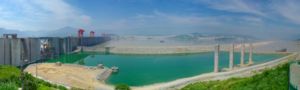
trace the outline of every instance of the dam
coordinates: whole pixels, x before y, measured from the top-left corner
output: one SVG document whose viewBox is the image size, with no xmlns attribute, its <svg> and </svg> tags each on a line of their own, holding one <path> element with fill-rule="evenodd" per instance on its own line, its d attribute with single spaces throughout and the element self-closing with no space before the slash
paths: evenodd
<svg viewBox="0 0 300 90">
<path fill-rule="evenodd" d="M 46 42 L 49 46 L 56 47 L 49 53 L 48 49 L 41 49 L 42 58 L 47 58 L 46 63 L 76 64 L 80 66 L 86 66 L 85 70 L 91 71 L 92 77 L 96 77 L 96 79 L 90 78 L 92 82 L 87 82 L 89 83 L 96 82 L 106 86 L 116 85 L 122 83 L 130 85 L 128 86 L 138 87 L 166 83 L 182 79 L 210 73 L 219 73 L 238 70 L 245 67 L 265 63 L 288 55 L 290 53 L 273 53 L 257 52 L 257 46 L 269 44 L 269 42 L 263 42 L 230 44 L 212 45 L 213 44 L 205 45 L 175 45 L 177 44 L 170 45 L 165 42 L 152 46 L 130 46 L 122 45 L 114 47 L 107 45 L 105 38 L 98 37 L 101 39 L 86 37 L 67 37 L 63 38 L 47 37 L 40 37 L 36 39 Z M 110 68 L 115 66 L 118 68 L 118 72 L 107 71 L 100 69 L 98 69 L 104 73 L 93 72 L 93 67 L 97 67 L 99 65 L 104 65 L 105 68 Z M 77 71 L 75 72 L 69 72 L 74 74 L 74 80 L 85 78 L 84 76 L 76 76 Z M 47 73 L 44 73 L 38 70 L 45 78 L 50 77 Z M 29 72 L 35 70 L 31 67 Z M 64 73 L 59 73 L 58 75 L 64 75 Z M 69 65 L 65 66 L 71 69 L 73 67 L 68 67 Z M 73 84 L 65 84 L 69 86 Z M 92 85 L 84 85 L 87 86 L 94 86 Z M 45 65 L 41 64 L 39 65 L 43 66 Z M 59 80 L 58 78 L 53 80 Z M 68 83 L 74 83 L 73 81 Z M 74 71 L 73 69 L 69 71 Z M 167 45 L 160 45 L 165 44 Z"/>
<path fill-rule="evenodd" d="M 98 44 L 102 44 L 110 39 L 111 38 L 103 36 L 95 37 L 70 37 L 72 36 L 66 37 L 25 37 L 27 38 L 21 37 L 22 38 L 17 37 L 17 34 L 3 34 L 3 36 L 0 40 L 0 65 L 7 65 L 20 66 L 32 63 L 39 62 L 43 62 L 48 59 L 57 58 L 61 55 L 68 54 L 75 52 L 79 49 L 79 46 L 83 47 L 84 46 L 90 46 Z"/>
</svg>

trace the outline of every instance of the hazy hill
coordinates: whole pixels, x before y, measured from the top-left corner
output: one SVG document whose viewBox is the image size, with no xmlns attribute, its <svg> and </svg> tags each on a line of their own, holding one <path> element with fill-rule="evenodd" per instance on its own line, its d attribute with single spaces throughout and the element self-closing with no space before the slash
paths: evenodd
<svg viewBox="0 0 300 90">
<path fill-rule="evenodd" d="M 77 36 L 77 32 L 78 30 L 77 28 L 69 27 L 65 27 L 55 30 L 47 31 L 43 30 L 37 31 L 27 31 L 13 30 L 2 28 L 0 28 L 0 35 L 5 34 L 18 34 L 18 37 L 60 37 L 73 36 Z M 85 35 L 88 35 L 89 31 L 87 31 L 86 30 Z"/>
<path fill-rule="evenodd" d="M 184 34 L 178 35 L 171 37 L 169 37 L 169 39 L 179 41 L 195 41 L 195 42 L 199 41 L 199 42 L 203 41 L 207 41 L 224 42 L 232 42 L 249 41 L 256 40 L 258 39 L 250 36 L 237 35 L 233 35 L 217 34 L 209 34 L 195 33 L 191 33 L 189 34 Z"/>
</svg>

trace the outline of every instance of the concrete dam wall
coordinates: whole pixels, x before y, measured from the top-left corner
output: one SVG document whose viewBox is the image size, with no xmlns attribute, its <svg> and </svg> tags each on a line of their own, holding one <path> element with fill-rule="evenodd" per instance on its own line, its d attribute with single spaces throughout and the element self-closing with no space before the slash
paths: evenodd
<svg viewBox="0 0 300 90">
<path fill-rule="evenodd" d="M 103 43 L 111 39 L 108 37 L 84 37 L 79 39 L 77 40 L 79 40 L 78 45 L 83 46 L 92 46 L 97 45 L 101 43 Z"/>
<path fill-rule="evenodd" d="M 105 42 L 109 40 L 109 38 L 105 37 L 92 37 L 94 38 L 89 37 L 85 37 L 82 39 L 80 39 L 76 37 L 66 37 L 62 38 L 56 37 L 47 37 L 27 38 L 17 38 L 15 37 L 11 38 L 3 37 L 5 38 L 0 38 L 0 65 L 9 65 L 20 66 L 24 64 L 27 64 L 40 61 L 46 59 L 55 58 L 63 54 L 68 54 L 76 50 L 78 46 L 82 45 L 83 46 L 90 46 L 100 44 Z"/>
<path fill-rule="evenodd" d="M 0 38 L 0 61 L 1 59 L 0 64 L 16 65 L 19 65 L 21 56 L 20 53 L 21 55 L 21 47 L 20 42 L 22 42 L 18 39 L 4 39 Z"/>
</svg>

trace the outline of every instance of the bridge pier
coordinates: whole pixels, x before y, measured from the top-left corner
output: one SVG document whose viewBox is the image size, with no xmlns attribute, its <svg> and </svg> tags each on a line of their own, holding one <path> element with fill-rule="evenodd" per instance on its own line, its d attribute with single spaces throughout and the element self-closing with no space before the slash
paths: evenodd
<svg viewBox="0 0 300 90">
<path fill-rule="evenodd" d="M 243 42 L 241 45 L 241 53 L 240 62 L 240 66 L 244 66 L 244 62 L 245 48 L 245 44 Z"/>
<path fill-rule="evenodd" d="M 232 70 L 234 65 L 234 44 L 232 44 L 230 48 L 229 54 L 230 52 L 229 61 L 229 70 Z"/>
<path fill-rule="evenodd" d="M 216 74 L 219 70 L 218 67 L 219 59 L 219 55 L 220 45 L 216 45 L 215 47 L 214 58 L 214 71 Z"/>
<path fill-rule="evenodd" d="M 249 59 L 248 63 L 249 65 L 253 64 L 253 57 L 252 59 L 253 55 L 253 46 L 251 42 L 249 45 Z"/>
<path fill-rule="evenodd" d="M 105 47 L 105 54 L 110 54 L 110 51 L 111 47 Z"/>
</svg>

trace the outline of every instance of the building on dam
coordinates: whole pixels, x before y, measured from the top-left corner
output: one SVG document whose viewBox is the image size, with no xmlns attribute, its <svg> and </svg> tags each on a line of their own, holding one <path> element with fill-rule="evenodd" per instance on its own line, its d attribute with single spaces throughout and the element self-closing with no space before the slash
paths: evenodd
<svg viewBox="0 0 300 90">
<path fill-rule="evenodd" d="M 98 37 L 82 37 L 84 38 L 80 39 L 77 37 L 62 37 L 64 38 L 58 37 L 37 37 L 19 38 L 18 39 L 17 34 L 4 34 L 2 38 L 0 38 L 0 65 L 9 65 L 20 66 L 24 64 L 34 63 L 35 62 L 39 62 L 39 61 L 57 57 L 60 55 L 65 54 L 69 54 L 76 50 L 78 46 L 90 46 L 100 44 L 110 40 L 109 37 L 102 37 L 104 36 Z"/>
</svg>

